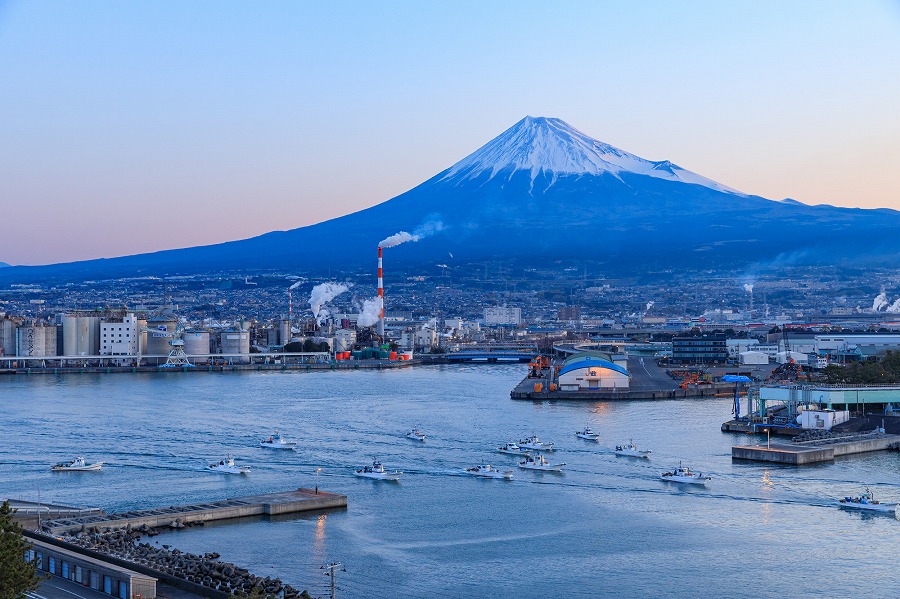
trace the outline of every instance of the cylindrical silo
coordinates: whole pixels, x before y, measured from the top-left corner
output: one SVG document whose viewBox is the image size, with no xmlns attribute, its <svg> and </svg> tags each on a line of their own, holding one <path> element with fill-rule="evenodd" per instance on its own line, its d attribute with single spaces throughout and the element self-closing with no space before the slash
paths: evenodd
<svg viewBox="0 0 900 599">
<path fill-rule="evenodd" d="M 100 350 L 100 318 L 96 316 L 64 315 L 62 319 L 63 353 L 67 356 L 77 356 L 98 355 Z"/>
<path fill-rule="evenodd" d="M 291 330 L 291 325 L 289 319 L 282 319 L 279 324 L 279 344 L 284 345 L 289 343 L 292 335 Z"/>
<path fill-rule="evenodd" d="M 250 337 L 249 331 L 243 330 L 226 330 L 221 332 L 221 342 L 220 340 L 221 353 L 234 363 L 245 363 L 249 362 L 249 355 L 245 359 L 242 355 L 239 359 L 236 354 L 249 354 Z"/>
<path fill-rule="evenodd" d="M 171 349 L 169 342 L 172 338 L 172 334 L 176 331 L 177 322 L 170 317 L 164 316 L 160 316 L 149 319 L 147 326 L 149 330 L 143 352 L 144 355 L 167 355 Z"/>
<path fill-rule="evenodd" d="M 210 335 L 208 331 L 186 331 L 183 333 L 184 351 L 188 356 L 197 356 L 210 354 Z"/>
</svg>

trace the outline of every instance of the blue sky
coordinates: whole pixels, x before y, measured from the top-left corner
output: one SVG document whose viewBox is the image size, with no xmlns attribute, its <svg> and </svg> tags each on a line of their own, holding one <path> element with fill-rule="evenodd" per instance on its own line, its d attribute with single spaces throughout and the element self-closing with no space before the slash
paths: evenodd
<svg viewBox="0 0 900 599">
<path fill-rule="evenodd" d="M 805 202 L 900 209 L 895 163 L 900 149 L 900 1 L 861 2 L 449 2 L 11 2 L 0 0 L 0 206 L 6 226 L 0 238 L 0 262 L 49 263 L 219 242 L 318 222 L 385 201 L 455 163 L 526 115 L 560 117 L 589 135 L 652 160 L 666 159 L 732 187 L 774 199 L 791 197 Z"/>
</svg>

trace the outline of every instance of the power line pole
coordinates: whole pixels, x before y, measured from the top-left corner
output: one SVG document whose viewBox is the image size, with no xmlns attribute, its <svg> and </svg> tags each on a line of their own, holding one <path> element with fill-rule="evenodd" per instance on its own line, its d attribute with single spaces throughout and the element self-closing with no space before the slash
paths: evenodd
<svg viewBox="0 0 900 599">
<path fill-rule="evenodd" d="M 346 569 L 342 569 L 342 564 L 335 562 L 330 563 L 331 564 L 322 565 L 320 569 L 328 570 L 325 573 L 326 576 L 330 576 L 331 599 L 336 599 L 336 584 L 335 573 L 339 567 L 342 571 L 346 572 Z"/>
</svg>

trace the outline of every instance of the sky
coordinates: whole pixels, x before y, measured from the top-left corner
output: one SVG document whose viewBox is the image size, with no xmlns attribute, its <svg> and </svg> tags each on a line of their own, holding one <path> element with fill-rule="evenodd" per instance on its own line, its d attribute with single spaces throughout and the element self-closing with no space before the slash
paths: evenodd
<svg viewBox="0 0 900 599">
<path fill-rule="evenodd" d="M 389 200 L 455 163 L 527 115 L 558 117 L 591 136 L 651 160 L 667 160 L 746 193 L 851 207 L 900 209 L 896 172 L 900 137 L 900 1 L 616 1 L 292 2 L 180 1 L 128 2 L 0 1 L 0 263 L 45 264 L 223 242 L 321 222 Z"/>
</svg>

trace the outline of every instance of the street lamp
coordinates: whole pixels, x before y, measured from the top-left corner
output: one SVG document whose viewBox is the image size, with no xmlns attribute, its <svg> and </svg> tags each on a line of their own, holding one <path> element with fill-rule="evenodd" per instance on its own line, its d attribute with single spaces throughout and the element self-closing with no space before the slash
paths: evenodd
<svg viewBox="0 0 900 599">
<path fill-rule="evenodd" d="M 321 472 L 321 467 L 317 467 L 319 468 L 316 468 L 316 479 L 315 490 L 315 494 L 318 494 L 319 476 L 320 470 Z"/>
</svg>

